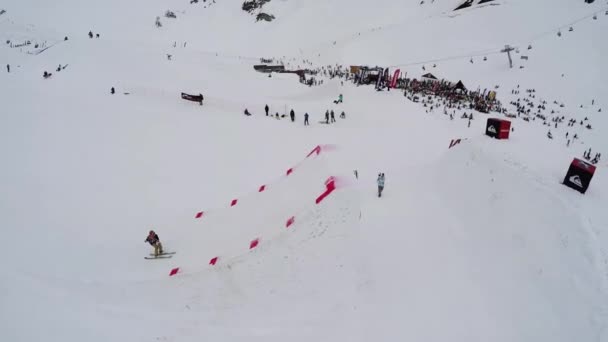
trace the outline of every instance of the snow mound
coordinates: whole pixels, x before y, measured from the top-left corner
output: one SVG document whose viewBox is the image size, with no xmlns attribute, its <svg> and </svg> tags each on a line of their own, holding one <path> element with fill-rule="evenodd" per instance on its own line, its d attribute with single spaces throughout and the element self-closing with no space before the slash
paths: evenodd
<svg viewBox="0 0 608 342">
<path fill-rule="evenodd" d="M 453 239 L 467 248 L 467 253 L 472 259 L 471 265 L 475 264 L 470 275 L 485 292 L 489 310 L 499 322 L 511 322 L 519 327 L 515 340 L 527 340 L 533 337 L 564 341 L 577 339 L 599 341 L 606 326 L 604 318 L 608 306 L 598 303 L 597 298 L 606 298 L 606 282 L 597 278 L 605 260 L 594 252 L 600 247 L 585 223 L 585 218 L 563 193 L 569 194 L 570 190 L 557 183 L 548 185 L 538 181 L 534 176 L 526 172 L 505 153 L 500 152 L 488 145 L 504 143 L 486 137 L 466 141 L 448 151 L 435 168 L 433 190 L 445 209 Z M 538 317 L 543 317 L 543 326 L 539 325 Z"/>
</svg>

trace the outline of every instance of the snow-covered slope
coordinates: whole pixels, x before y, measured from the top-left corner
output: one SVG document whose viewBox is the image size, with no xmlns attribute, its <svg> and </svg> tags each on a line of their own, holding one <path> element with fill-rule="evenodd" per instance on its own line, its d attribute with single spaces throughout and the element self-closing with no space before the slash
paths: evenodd
<svg viewBox="0 0 608 342">
<path fill-rule="evenodd" d="M 454 12 L 461 1 L 367 1 L 273 0 L 263 8 L 277 17 L 272 23 L 258 23 L 234 1 L 105 1 L 101 2 L 10 0 L 0 5 L 6 12 L 0 16 L 0 154 L 4 163 L 0 171 L 0 223 L 5 257 L 0 262 L 0 340 L 103 341 L 113 340 L 158 341 L 242 340 L 279 341 L 370 341 L 374 340 L 473 341 L 608 341 L 608 179 L 605 160 L 600 163 L 587 194 L 581 195 L 560 184 L 573 157 L 580 157 L 585 149 L 606 153 L 608 69 L 603 61 L 608 46 L 602 34 L 608 29 L 605 3 L 561 0 L 503 0 Z M 548 114 L 593 122 L 593 131 L 582 126 L 550 128 L 556 138 L 549 140 L 542 122 L 514 119 L 511 140 L 499 141 L 483 136 L 487 115 L 476 112 L 471 125 L 407 100 L 401 92 L 380 92 L 327 78 L 322 86 L 304 87 L 293 74 L 268 76 L 252 71 L 260 57 L 279 58 L 294 66 L 310 61 L 315 66 L 364 63 L 399 68 L 415 78 L 428 71 L 452 81 L 462 80 L 471 89 L 496 89 L 503 104 L 525 98 L 524 89 L 535 88 L 535 103 L 546 100 Z M 178 252 L 170 259 L 144 261 L 151 247 L 143 242 L 149 229 L 157 230 L 166 250 Z M 314 204 L 330 176 L 336 177 L 338 188 L 319 204 Z M 181 91 L 205 94 L 204 106 L 180 100 Z M 330 126 L 320 123 L 327 108 L 347 115 Z M 296 112 L 296 122 L 264 116 L 265 103 L 272 113 Z M 379 171 L 387 174 L 384 197 L 377 198 L 375 179 Z M 506 43 L 516 47 L 513 70 L 501 50 Z M 582 138 L 566 147 L 565 132 Z M 162 17 L 167 8 L 176 12 L 176 20 Z M 315 146 L 323 146 L 321 154 L 306 157 Z M 302 126 L 304 112 L 310 113 L 310 127 Z M 161 16 L 163 28 L 154 27 L 155 16 Z M 460 145 L 447 149 L 454 138 L 462 138 Z M 344 104 L 331 103 L 342 92 Z M 49 80 L 41 77 L 44 70 L 54 73 Z M 167 275 L 176 266 L 181 269 L 173 278 Z M 89 29 L 101 37 L 88 39 Z M 255 238 L 260 245 L 248 249 Z M 247 107 L 253 116 L 241 115 Z M 208 261 L 218 255 L 215 267 Z"/>
</svg>

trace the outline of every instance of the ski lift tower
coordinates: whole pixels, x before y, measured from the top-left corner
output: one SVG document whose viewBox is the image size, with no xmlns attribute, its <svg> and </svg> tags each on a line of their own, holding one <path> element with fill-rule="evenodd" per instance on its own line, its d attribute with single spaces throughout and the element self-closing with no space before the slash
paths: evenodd
<svg viewBox="0 0 608 342">
<path fill-rule="evenodd" d="M 511 50 L 512 51 L 515 49 L 509 45 L 505 45 L 505 48 L 500 52 L 507 53 L 509 61 L 510 67 L 511 69 L 513 66 L 511 54 Z"/>
</svg>

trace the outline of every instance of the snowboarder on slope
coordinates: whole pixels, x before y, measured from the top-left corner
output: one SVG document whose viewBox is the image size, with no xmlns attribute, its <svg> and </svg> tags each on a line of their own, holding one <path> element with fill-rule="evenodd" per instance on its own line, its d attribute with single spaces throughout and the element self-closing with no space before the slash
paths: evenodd
<svg viewBox="0 0 608 342">
<path fill-rule="evenodd" d="M 378 187 L 378 197 L 381 197 L 383 189 L 384 189 L 385 179 L 384 173 L 379 173 L 377 181 Z"/>
<path fill-rule="evenodd" d="M 340 94 L 337 100 L 334 101 L 334 104 L 338 104 L 343 102 L 343 96 L 344 95 Z"/>
<path fill-rule="evenodd" d="M 162 245 L 158 236 L 153 230 L 150 230 L 149 234 L 145 242 L 150 243 L 150 245 L 154 247 L 154 256 L 157 257 L 162 254 L 163 254 L 163 250 Z"/>
</svg>

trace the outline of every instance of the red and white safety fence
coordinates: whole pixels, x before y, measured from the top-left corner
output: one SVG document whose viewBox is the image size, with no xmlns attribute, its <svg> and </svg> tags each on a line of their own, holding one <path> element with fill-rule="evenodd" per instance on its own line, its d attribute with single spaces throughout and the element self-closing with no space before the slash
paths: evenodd
<svg viewBox="0 0 608 342">
<path fill-rule="evenodd" d="M 320 155 L 322 151 L 328 151 L 334 148 L 332 145 L 317 145 L 306 157 L 295 166 L 288 168 L 285 173 L 281 178 L 290 176 L 303 162 L 310 157 L 315 157 Z M 260 185 L 257 190 L 257 193 L 261 193 L 266 191 L 269 187 L 269 186 L 279 180 L 277 179 L 270 183 Z M 209 213 L 209 209 L 204 211 L 200 211 L 195 214 L 195 219 L 201 219 Z M 236 198 L 230 201 L 230 207 L 235 207 L 238 203 L 240 199 Z"/>
<path fill-rule="evenodd" d="M 317 206 L 321 203 L 331 194 L 338 188 L 337 184 L 336 177 L 332 176 L 325 181 L 325 190 L 316 197 L 314 202 Z M 262 237 L 256 237 L 246 242 L 248 243 L 243 243 L 243 253 L 247 250 L 252 250 L 258 247 L 262 242 Z M 293 216 L 286 218 L 284 223 L 282 229 L 291 229 L 296 224 L 297 218 L 301 213 Z M 208 264 L 214 266 L 223 259 L 221 255 L 215 255 L 209 259 Z M 177 267 L 170 270 L 169 276 L 177 275 L 181 271 L 180 267 Z"/>
<path fill-rule="evenodd" d="M 332 176 L 324 182 L 324 189 L 314 200 L 315 205 L 319 205 L 325 199 L 333 192 L 337 189 L 337 184 L 336 177 Z M 315 157 L 321 154 L 321 152 L 332 148 L 332 145 L 318 145 L 299 163 L 295 166 L 287 170 L 284 177 L 291 175 L 297 168 L 300 164 L 310 157 Z M 262 241 L 262 237 L 256 237 L 246 243 L 248 244 L 243 243 L 243 251 L 247 250 L 252 250 L 258 247 Z M 300 213 L 287 217 L 284 222 L 284 227 L 281 229 L 291 229 L 297 221 L 297 219 L 302 213 L 301 211 Z M 214 266 L 223 259 L 221 255 L 215 255 L 210 258 L 208 262 L 209 265 Z M 178 267 L 171 269 L 169 276 L 174 276 L 181 272 L 180 267 Z M 200 211 L 195 216 L 196 219 L 200 219 L 204 217 L 207 211 Z M 257 192 L 263 192 L 268 188 L 268 184 L 264 184 L 259 187 Z M 230 207 L 236 206 L 238 202 L 238 198 L 231 200 Z"/>
</svg>

